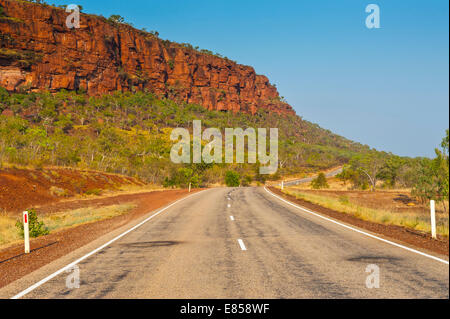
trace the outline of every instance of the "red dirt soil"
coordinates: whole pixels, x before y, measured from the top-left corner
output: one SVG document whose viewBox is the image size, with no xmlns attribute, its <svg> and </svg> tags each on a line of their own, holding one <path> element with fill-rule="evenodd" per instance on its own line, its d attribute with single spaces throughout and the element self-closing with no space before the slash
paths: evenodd
<svg viewBox="0 0 450 319">
<path fill-rule="evenodd" d="M 133 202 L 138 205 L 129 213 L 112 218 L 92 223 L 82 225 L 64 230 L 31 240 L 31 253 L 26 255 L 23 252 L 23 245 L 21 244 L 0 250 L 0 288 L 61 257 L 116 229 L 125 225 L 131 221 L 167 204 L 187 195 L 188 190 L 171 190 L 167 191 L 158 191 L 146 193 L 122 195 L 92 200 L 81 200 L 53 204 L 41 208 L 42 211 L 51 212 L 55 210 L 73 209 L 82 207 L 110 205 L 129 203 Z"/>
<path fill-rule="evenodd" d="M 293 196 L 283 193 L 278 189 L 273 187 L 269 187 L 270 191 L 288 200 L 301 206 L 312 210 L 316 212 L 333 218 L 369 231 L 412 245 L 419 248 L 423 248 L 433 252 L 449 256 L 449 239 L 439 236 L 436 240 L 431 238 L 428 234 L 426 234 L 400 226 L 390 225 L 384 225 L 359 219 L 353 216 L 332 210 L 307 201 L 302 199 L 298 199 Z"/>
<path fill-rule="evenodd" d="M 84 194 L 93 191 L 97 192 L 103 190 L 117 190 L 124 185 L 145 185 L 144 183 L 136 179 L 129 177 L 93 171 L 88 171 L 66 168 L 47 168 L 40 170 L 22 169 L 14 168 L 0 169 L 0 212 L 4 211 L 15 213 L 37 206 L 60 201 L 66 198 Z"/>
</svg>

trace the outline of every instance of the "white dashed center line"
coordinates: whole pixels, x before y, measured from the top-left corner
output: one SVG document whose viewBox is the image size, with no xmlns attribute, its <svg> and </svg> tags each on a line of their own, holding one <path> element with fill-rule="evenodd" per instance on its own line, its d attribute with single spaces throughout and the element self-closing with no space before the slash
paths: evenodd
<svg viewBox="0 0 450 319">
<path fill-rule="evenodd" d="M 230 216 L 230 218 L 233 222 L 235 220 L 234 216 Z"/>
<path fill-rule="evenodd" d="M 247 249 L 242 239 L 238 239 L 238 244 L 239 242 L 240 248 L 244 251 L 248 250 Z"/>
<path fill-rule="evenodd" d="M 228 204 L 227 207 L 230 208 L 231 206 L 231 204 Z"/>
</svg>

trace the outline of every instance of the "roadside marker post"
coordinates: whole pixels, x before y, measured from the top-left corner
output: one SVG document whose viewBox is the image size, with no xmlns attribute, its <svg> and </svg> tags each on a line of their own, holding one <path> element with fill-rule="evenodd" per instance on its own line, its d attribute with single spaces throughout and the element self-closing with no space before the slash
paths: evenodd
<svg viewBox="0 0 450 319">
<path fill-rule="evenodd" d="M 28 211 L 24 211 L 23 214 L 24 235 L 25 252 L 26 254 L 30 253 L 29 233 L 29 216 Z"/>
<path fill-rule="evenodd" d="M 281 190 L 284 190 L 284 181 L 282 181 L 281 184 Z"/>
<path fill-rule="evenodd" d="M 191 183 L 189 183 L 189 194 L 191 191 Z"/>
<path fill-rule="evenodd" d="M 436 231 L 436 225 L 435 208 L 435 202 L 436 201 L 432 200 L 430 202 L 431 221 L 431 226 L 432 238 L 436 239 L 437 238 Z"/>
</svg>

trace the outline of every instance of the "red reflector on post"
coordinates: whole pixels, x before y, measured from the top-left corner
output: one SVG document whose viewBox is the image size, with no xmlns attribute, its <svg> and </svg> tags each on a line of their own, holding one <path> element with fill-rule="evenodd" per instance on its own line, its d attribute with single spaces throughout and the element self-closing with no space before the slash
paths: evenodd
<svg viewBox="0 0 450 319">
<path fill-rule="evenodd" d="M 24 233 L 25 251 L 26 254 L 30 253 L 29 233 L 28 212 L 29 213 L 28 211 L 24 211 L 23 213 L 24 229 L 23 227 Z"/>
</svg>

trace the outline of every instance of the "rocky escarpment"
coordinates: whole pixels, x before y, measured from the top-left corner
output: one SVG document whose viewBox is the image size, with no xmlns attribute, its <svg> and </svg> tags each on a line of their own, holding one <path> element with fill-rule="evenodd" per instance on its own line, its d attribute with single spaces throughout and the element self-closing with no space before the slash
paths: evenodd
<svg viewBox="0 0 450 319">
<path fill-rule="evenodd" d="M 163 40 L 152 34 L 135 29 L 125 24 L 112 22 L 102 17 L 82 14 L 80 29 L 70 29 L 66 27 L 66 19 L 68 15 L 63 9 L 20 1 L 0 0 L 0 85 L 10 91 L 47 89 L 51 91 L 81 89 L 92 95 L 102 94 L 118 90 L 128 91 L 137 90 L 148 90 L 156 94 L 187 102 L 200 104 L 209 109 L 254 113 L 260 108 L 279 113 L 294 114 L 292 108 L 281 100 L 276 89 L 265 76 L 257 75 L 252 67 L 241 65 L 227 59 L 201 52 L 189 47 Z"/>
</svg>

